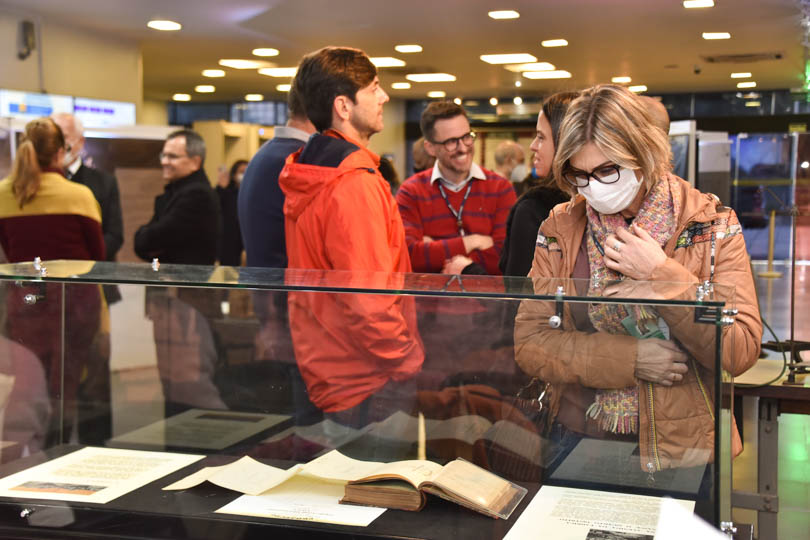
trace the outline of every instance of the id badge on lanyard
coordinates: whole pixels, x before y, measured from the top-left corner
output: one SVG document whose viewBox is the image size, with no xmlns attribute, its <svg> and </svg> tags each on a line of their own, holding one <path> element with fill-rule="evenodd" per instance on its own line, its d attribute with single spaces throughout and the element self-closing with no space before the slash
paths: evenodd
<svg viewBox="0 0 810 540">
<path fill-rule="evenodd" d="M 443 199 L 450 212 L 456 219 L 456 223 L 460 236 L 465 236 L 465 232 L 463 226 L 462 216 L 464 207 L 470 194 L 472 185 L 474 178 L 470 178 L 465 194 L 458 211 L 453 208 L 448 199 L 440 180 L 437 186 Z"/>
</svg>

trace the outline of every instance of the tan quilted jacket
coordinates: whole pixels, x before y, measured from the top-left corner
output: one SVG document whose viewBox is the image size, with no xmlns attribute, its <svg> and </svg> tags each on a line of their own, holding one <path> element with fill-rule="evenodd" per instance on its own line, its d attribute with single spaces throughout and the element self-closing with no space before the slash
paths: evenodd
<svg viewBox="0 0 810 540">
<path fill-rule="evenodd" d="M 548 318 L 554 314 L 554 302 L 527 300 L 522 302 L 515 323 L 516 361 L 525 372 L 557 386 L 551 410 L 554 415 L 567 385 L 580 385 L 591 388 L 622 388 L 634 385 L 639 387 L 639 439 L 642 469 L 648 470 L 697 465 L 713 459 L 714 437 L 715 325 L 694 323 L 694 308 L 681 306 L 654 308 L 668 324 L 672 336 L 690 355 L 689 371 L 681 382 L 669 387 L 638 380 L 633 376 L 638 342 L 633 336 L 577 332 L 566 302 L 561 329 L 551 329 Z M 722 299 L 739 310 L 735 323 L 722 328 L 722 368 L 736 376 L 750 368 L 758 358 L 762 334 L 757 298 L 741 228 L 733 210 L 720 206 L 717 197 L 699 192 L 677 177 L 684 203 L 678 221 L 678 231 L 664 248 L 668 260 L 653 271 L 652 280 L 660 297 L 676 300 L 695 300 L 695 284 L 710 279 L 712 272 L 711 245 L 715 245 L 713 280 L 716 284 L 714 299 Z M 584 197 L 557 206 L 540 228 L 531 274 L 536 294 L 553 294 L 559 284 L 572 288 L 558 278 L 571 278 L 586 225 Z M 732 432 L 732 451 L 735 456 L 742 450 L 736 427 Z M 724 285 L 734 286 L 732 295 Z"/>
</svg>

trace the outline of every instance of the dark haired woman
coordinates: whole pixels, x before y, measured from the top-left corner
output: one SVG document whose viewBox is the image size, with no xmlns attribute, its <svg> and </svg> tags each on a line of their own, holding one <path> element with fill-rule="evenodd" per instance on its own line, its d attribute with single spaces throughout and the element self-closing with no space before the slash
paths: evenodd
<svg viewBox="0 0 810 540">
<path fill-rule="evenodd" d="M 234 162 L 230 169 L 228 176 L 220 175 L 219 184 L 216 189 L 220 204 L 222 219 L 222 243 L 220 247 L 219 259 L 220 265 L 231 266 L 240 266 L 242 257 L 243 245 L 237 207 L 239 188 L 243 177 L 248 165 L 248 161 L 241 159 Z"/>
<path fill-rule="evenodd" d="M 537 121 L 536 136 L 530 147 L 533 152 L 533 167 L 538 179 L 532 181 L 533 185 L 520 197 L 511 210 L 507 220 L 507 234 L 499 263 L 499 267 L 505 276 L 526 276 L 531 268 L 537 234 L 540 225 L 548 216 L 554 206 L 569 200 L 570 196 L 558 188 L 551 174 L 551 166 L 559 139 L 559 128 L 569 105 L 579 94 L 575 92 L 561 92 L 548 97 L 544 102 Z"/>
</svg>

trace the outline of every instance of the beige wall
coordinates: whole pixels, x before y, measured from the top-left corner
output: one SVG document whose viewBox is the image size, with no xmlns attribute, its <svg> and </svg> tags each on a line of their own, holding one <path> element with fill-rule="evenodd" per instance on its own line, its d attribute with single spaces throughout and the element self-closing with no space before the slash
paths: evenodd
<svg viewBox="0 0 810 540">
<path fill-rule="evenodd" d="M 405 144 L 405 102 L 401 100 L 392 100 L 384 105 L 384 127 L 383 131 L 373 136 L 370 140 L 369 148 L 377 154 L 394 154 L 394 165 L 401 181 L 405 180 L 404 176 L 406 163 Z"/>
<path fill-rule="evenodd" d="M 6 11 L 0 8 L 0 87 L 9 89 L 36 92 L 46 91 L 50 93 L 100 99 L 134 102 L 138 110 L 142 109 L 143 93 L 142 57 L 137 42 L 100 34 L 87 30 L 64 26 L 53 20 Z M 36 49 L 26 60 L 20 61 L 17 56 L 18 25 L 21 20 L 32 20 L 39 30 Z M 43 80 L 39 81 L 39 57 L 41 53 Z"/>
<path fill-rule="evenodd" d="M 137 120 L 138 124 L 149 125 L 168 125 L 168 112 L 167 103 L 162 101 L 144 100 L 143 105 L 140 109 Z"/>
</svg>

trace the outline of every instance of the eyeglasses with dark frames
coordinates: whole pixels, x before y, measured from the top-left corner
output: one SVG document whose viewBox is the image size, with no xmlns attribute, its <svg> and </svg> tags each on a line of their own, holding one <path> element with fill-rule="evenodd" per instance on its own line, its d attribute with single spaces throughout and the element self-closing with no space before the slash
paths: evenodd
<svg viewBox="0 0 810 540">
<path fill-rule="evenodd" d="M 451 152 L 455 151 L 461 142 L 466 146 L 471 146 L 478 135 L 472 131 L 471 131 L 459 137 L 452 137 L 442 141 L 429 141 L 436 145 L 441 145 L 446 151 Z"/>
<path fill-rule="evenodd" d="M 620 166 L 615 164 L 605 163 L 595 168 L 589 172 L 583 171 L 569 167 L 562 173 L 563 179 L 569 184 L 574 187 L 585 187 L 589 185 L 591 179 L 594 179 L 603 184 L 611 184 L 617 182 L 620 177 Z"/>
</svg>

